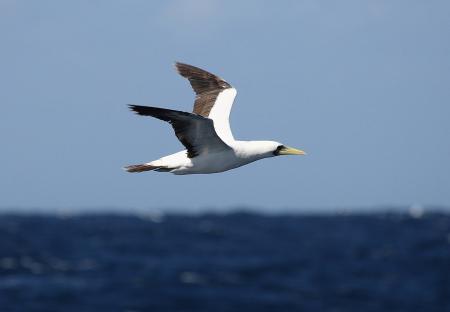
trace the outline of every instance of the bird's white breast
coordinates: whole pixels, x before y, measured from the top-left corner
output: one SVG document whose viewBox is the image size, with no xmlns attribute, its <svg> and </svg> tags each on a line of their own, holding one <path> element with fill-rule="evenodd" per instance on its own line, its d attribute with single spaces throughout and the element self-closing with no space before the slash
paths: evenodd
<svg viewBox="0 0 450 312">
<path fill-rule="evenodd" d="M 173 170 L 172 173 L 177 174 L 184 174 L 207 173 L 214 173 L 226 171 L 244 165 L 241 161 L 236 155 L 232 149 L 218 153 L 203 154 L 191 159 L 189 164 L 185 166 L 182 166 L 177 169 Z"/>
</svg>

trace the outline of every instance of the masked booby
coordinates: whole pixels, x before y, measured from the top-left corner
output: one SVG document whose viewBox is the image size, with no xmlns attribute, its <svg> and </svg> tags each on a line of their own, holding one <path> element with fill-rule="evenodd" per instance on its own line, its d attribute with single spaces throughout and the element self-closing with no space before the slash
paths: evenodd
<svg viewBox="0 0 450 312">
<path fill-rule="evenodd" d="M 261 159 L 282 155 L 304 155 L 305 152 L 274 141 L 243 141 L 235 140 L 230 129 L 229 118 L 231 108 L 237 92 L 231 85 L 221 78 L 202 69 L 190 65 L 177 62 L 175 66 L 179 74 L 188 79 L 196 95 L 193 112 L 192 113 L 162 108 L 136 105 L 129 104 L 130 109 L 139 115 L 153 117 L 170 123 L 174 130 L 176 137 L 187 149 L 146 163 L 123 167 L 127 172 L 142 172 L 152 170 L 162 172 L 169 172 L 177 175 L 192 174 L 205 174 L 222 172 L 242 166 Z"/>
</svg>

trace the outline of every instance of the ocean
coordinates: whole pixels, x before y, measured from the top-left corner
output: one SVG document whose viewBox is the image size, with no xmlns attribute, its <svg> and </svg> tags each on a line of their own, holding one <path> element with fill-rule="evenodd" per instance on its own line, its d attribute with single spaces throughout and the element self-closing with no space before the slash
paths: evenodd
<svg viewBox="0 0 450 312">
<path fill-rule="evenodd" d="M 335 311 L 390 311 L 450 311 L 450 215 L 438 213 L 419 215 L 387 213 L 352 215 L 289 215 L 271 216 L 248 213 L 152 216 L 140 215 L 130 216 L 101 214 L 64 216 L 50 215 L 0 215 L 0 312 L 43 311 L 126 311 L 130 312 L 153 311 L 215 311 L 274 311 Z"/>
</svg>

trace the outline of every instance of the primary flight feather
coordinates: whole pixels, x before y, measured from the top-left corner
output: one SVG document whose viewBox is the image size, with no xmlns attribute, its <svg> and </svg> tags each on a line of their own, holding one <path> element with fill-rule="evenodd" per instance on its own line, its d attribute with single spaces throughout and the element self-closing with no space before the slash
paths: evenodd
<svg viewBox="0 0 450 312">
<path fill-rule="evenodd" d="M 171 124 L 179 141 L 185 146 L 186 150 L 181 151 L 144 164 L 126 166 L 125 170 L 129 172 L 140 172 L 152 170 L 172 173 L 177 175 L 188 174 L 197 174 L 218 173 L 242 166 L 260 159 L 282 155 L 305 155 L 303 151 L 289 147 L 275 141 L 241 141 L 235 140 L 230 129 L 229 116 L 234 99 L 236 95 L 236 90 L 229 83 L 217 76 L 197 67 L 177 62 L 175 66 L 180 75 L 188 79 L 196 95 L 193 112 L 191 113 L 161 108 L 136 105 L 129 105 L 130 109 L 139 115 L 155 117 Z"/>
</svg>

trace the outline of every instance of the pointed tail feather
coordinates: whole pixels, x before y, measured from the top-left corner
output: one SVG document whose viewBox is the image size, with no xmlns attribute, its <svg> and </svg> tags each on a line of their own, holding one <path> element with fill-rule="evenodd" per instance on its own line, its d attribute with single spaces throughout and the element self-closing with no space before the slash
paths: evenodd
<svg viewBox="0 0 450 312">
<path fill-rule="evenodd" d="M 132 173 L 136 173 L 141 172 L 154 170 L 162 168 L 161 166 L 154 166 L 147 164 L 139 164 L 135 165 L 130 165 L 123 168 L 128 172 Z"/>
</svg>

